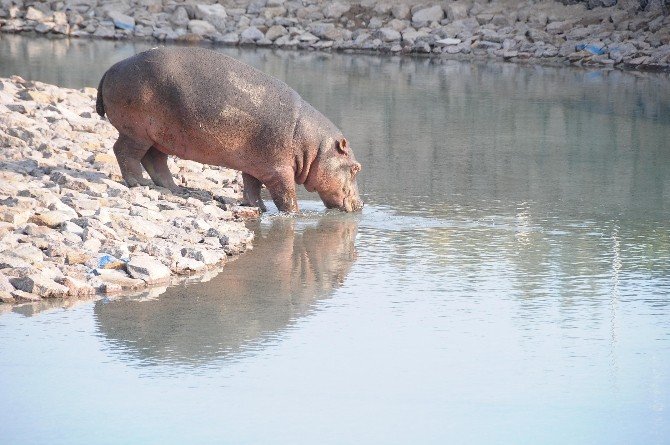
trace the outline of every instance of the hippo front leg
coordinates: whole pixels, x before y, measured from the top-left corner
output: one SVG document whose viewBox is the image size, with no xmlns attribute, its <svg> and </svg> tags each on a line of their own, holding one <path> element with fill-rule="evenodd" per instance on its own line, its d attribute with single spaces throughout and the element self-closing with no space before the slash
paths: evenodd
<svg viewBox="0 0 670 445">
<path fill-rule="evenodd" d="M 242 173 L 243 185 L 243 201 L 241 205 L 259 207 L 262 213 L 267 210 L 260 195 L 262 184 L 258 179 L 244 172 Z"/>
<path fill-rule="evenodd" d="M 277 172 L 269 181 L 265 182 L 274 202 L 280 212 L 295 213 L 299 210 L 297 202 L 294 177 L 291 170 L 291 172 Z"/>
</svg>

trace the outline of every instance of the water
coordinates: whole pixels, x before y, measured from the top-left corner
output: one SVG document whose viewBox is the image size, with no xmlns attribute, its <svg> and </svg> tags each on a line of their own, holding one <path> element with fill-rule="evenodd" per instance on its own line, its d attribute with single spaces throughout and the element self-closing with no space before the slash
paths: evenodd
<svg viewBox="0 0 670 445">
<path fill-rule="evenodd" d="M 358 181 L 367 205 L 361 216 L 326 212 L 313 195 L 301 194 L 302 217 L 288 218 L 271 213 L 250 226 L 258 232 L 255 247 L 207 283 L 178 285 L 162 295 L 84 302 L 65 308 L 55 305 L 3 307 L 0 317 L 0 403 L 6 418 L 0 425 L 0 442 L 9 444 L 150 443 L 396 444 L 419 443 L 667 444 L 670 438 L 670 82 L 667 75 L 527 67 L 495 63 L 431 63 L 426 60 L 289 52 L 229 50 L 225 51 L 284 80 L 343 129 L 364 169 Z M 0 76 L 14 74 L 75 87 L 95 86 L 108 64 L 152 45 L 104 42 L 33 40 L 3 35 L 0 41 Z"/>
</svg>

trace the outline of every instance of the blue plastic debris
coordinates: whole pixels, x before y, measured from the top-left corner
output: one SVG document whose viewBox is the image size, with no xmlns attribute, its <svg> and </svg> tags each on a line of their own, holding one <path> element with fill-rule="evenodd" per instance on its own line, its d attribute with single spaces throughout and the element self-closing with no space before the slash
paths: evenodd
<svg viewBox="0 0 670 445">
<path fill-rule="evenodd" d="M 119 261 L 114 257 L 110 255 L 106 254 L 102 256 L 101 256 L 99 260 L 98 268 L 103 268 L 108 264 L 117 261 Z"/>
<path fill-rule="evenodd" d="M 578 52 L 583 50 L 595 55 L 602 55 L 606 53 L 606 52 L 603 45 L 599 44 L 595 44 L 591 43 L 592 44 L 577 44 L 575 48 Z"/>
</svg>

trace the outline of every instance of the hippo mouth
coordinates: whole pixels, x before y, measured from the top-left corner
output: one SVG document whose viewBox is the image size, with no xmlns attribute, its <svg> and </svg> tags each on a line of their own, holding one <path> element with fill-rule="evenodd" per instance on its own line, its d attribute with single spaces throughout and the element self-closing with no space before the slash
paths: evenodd
<svg viewBox="0 0 670 445">
<path fill-rule="evenodd" d="M 341 205 L 340 210 L 347 212 L 356 212 L 361 211 L 364 205 L 363 201 L 359 198 L 352 196 L 348 196 L 343 199 L 342 207 Z"/>
</svg>

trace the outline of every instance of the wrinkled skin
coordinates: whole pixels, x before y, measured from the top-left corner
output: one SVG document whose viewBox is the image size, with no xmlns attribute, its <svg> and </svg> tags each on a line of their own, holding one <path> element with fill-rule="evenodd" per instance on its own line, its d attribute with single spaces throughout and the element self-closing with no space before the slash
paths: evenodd
<svg viewBox="0 0 670 445">
<path fill-rule="evenodd" d="M 105 115 L 120 134 L 113 148 L 127 186 L 146 185 L 150 182 L 143 177 L 144 168 L 155 184 L 174 190 L 178 189 L 167 166 L 167 156 L 172 155 L 206 164 L 223 166 L 243 171 L 244 203 L 266 210 L 260 195 L 262 185 L 266 185 L 279 211 L 298 212 L 295 184 L 303 184 L 308 191 L 317 192 L 327 207 L 349 212 L 361 210 L 363 204 L 357 191 L 356 176 L 361 168 L 341 131 L 284 83 L 228 56 L 203 48 L 155 48 L 115 64 L 104 75 L 100 83 L 96 108 L 101 116 Z"/>
</svg>

